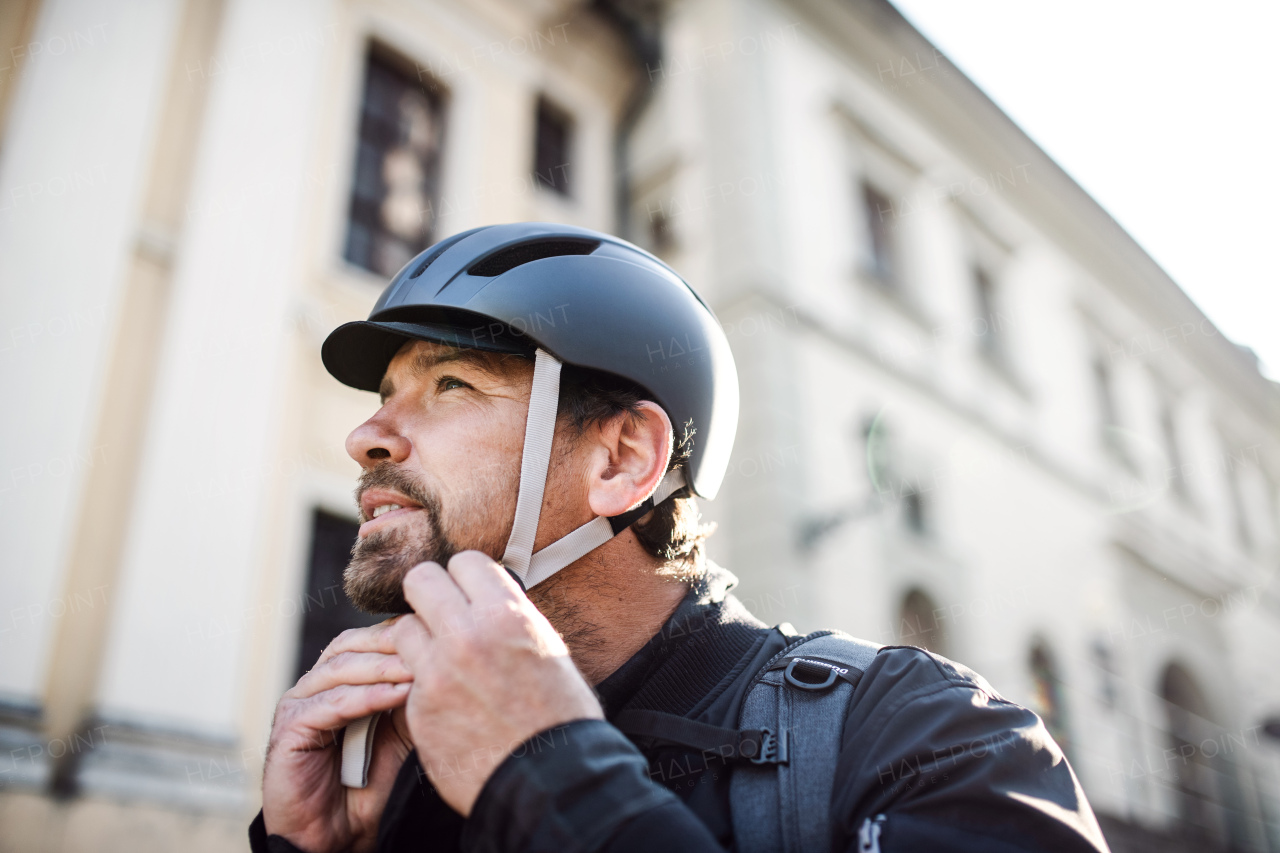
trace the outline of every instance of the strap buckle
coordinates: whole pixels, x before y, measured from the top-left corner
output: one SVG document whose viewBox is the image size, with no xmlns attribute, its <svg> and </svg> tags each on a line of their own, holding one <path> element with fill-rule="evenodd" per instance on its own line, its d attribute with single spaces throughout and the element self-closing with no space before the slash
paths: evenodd
<svg viewBox="0 0 1280 853">
<path fill-rule="evenodd" d="M 738 753 L 755 765 L 786 764 L 788 760 L 787 739 L 785 729 L 778 734 L 768 727 L 758 730 L 739 732 Z"/>
</svg>

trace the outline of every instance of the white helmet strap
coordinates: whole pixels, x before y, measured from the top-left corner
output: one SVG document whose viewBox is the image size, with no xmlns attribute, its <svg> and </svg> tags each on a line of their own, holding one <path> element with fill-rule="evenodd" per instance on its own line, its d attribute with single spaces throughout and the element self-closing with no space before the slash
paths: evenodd
<svg viewBox="0 0 1280 853">
<path fill-rule="evenodd" d="M 528 573 L 549 468 L 558 404 L 561 362 L 540 347 L 536 353 L 534 374 L 526 423 L 516 510 L 512 529 L 503 558 L 503 564 L 524 582 Z"/>
<path fill-rule="evenodd" d="M 686 484 L 682 470 L 669 471 L 650 497 L 637 507 L 621 515 L 610 518 L 599 516 L 537 552 L 532 551 L 539 521 L 550 462 L 558 405 L 561 362 L 540 347 L 537 351 L 522 456 L 519 492 L 512 531 L 503 558 L 504 565 L 529 589 L 611 539 L 656 505 L 664 501 Z"/>
</svg>

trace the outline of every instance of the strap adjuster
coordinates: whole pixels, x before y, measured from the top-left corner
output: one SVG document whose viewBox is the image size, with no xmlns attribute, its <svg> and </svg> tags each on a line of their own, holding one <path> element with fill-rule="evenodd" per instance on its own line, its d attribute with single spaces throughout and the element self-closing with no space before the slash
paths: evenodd
<svg viewBox="0 0 1280 853">
<path fill-rule="evenodd" d="M 798 657 L 791 660 L 786 667 L 784 675 L 786 682 L 797 688 L 810 691 L 824 691 L 833 685 L 839 676 L 836 668 L 830 664 L 811 661 Z M 820 681 L 806 681 L 796 676 L 797 667 L 803 675 L 814 674 L 824 679 Z"/>
<path fill-rule="evenodd" d="M 757 730 L 739 731 L 738 750 L 739 755 L 756 765 L 779 764 L 786 764 L 788 759 L 785 729 L 780 735 L 768 728 Z"/>
</svg>

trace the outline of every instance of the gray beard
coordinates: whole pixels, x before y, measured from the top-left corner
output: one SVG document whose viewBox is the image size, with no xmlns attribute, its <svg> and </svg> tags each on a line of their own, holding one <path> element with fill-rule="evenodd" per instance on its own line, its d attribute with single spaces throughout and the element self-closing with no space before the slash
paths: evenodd
<svg viewBox="0 0 1280 853">
<path fill-rule="evenodd" d="M 427 530 L 396 528 L 372 534 L 355 542 L 350 561 L 344 572 L 344 591 L 354 606 L 373 615 L 410 613 L 412 609 L 403 597 L 403 579 L 419 563 L 430 561 L 446 567 L 453 556 L 463 550 L 446 535 L 442 521 L 442 508 L 439 498 L 391 463 L 385 463 L 363 471 L 356 492 L 357 506 L 364 491 L 376 487 L 395 489 L 421 506 L 426 516 Z M 578 654 L 605 647 L 608 629 L 588 618 L 585 609 L 571 591 L 572 583 L 568 574 L 558 573 L 527 592 L 530 600 L 549 620 L 573 652 Z M 571 574 L 583 574 L 596 589 L 607 587 L 620 595 L 626 592 L 614 583 L 607 582 L 597 571 L 597 559 L 579 566 Z"/>
<path fill-rule="evenodd" d="M 356 541 L 350 561 L 344 572 L 344 591 L 354 606 L 369 614 L 396 614 L 413 612 L 403 595 L 403 581 L 408 572 L 419 563 L 430 561 L 443 566 L 460 550 L 447 537 L 443 529 L 439 499 L 392 465 L 380 465 L 363 472 L 356 492 L 357 504 L 363 491 L 375 487 L 395 488 L 421 506 L 429 527 L 425 533 L 412 533 L 400 528 L 375 533 Z"/>
</svg>

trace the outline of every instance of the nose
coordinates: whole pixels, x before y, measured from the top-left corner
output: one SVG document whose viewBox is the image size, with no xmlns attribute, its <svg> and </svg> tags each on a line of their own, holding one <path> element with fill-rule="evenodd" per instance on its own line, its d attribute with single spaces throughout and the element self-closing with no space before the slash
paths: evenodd
<svg viewBox="0 0 1280 853">
<path fill-rule="evenodd" d="M 346 441 L 346 451 L 364 469 L 388 460 L 394 463 L 401 463 L 409 457 L 412 447 L 411 442 L 401 434 L 385 406 L 377 413 L 350 433 Z"/>
</svg>

